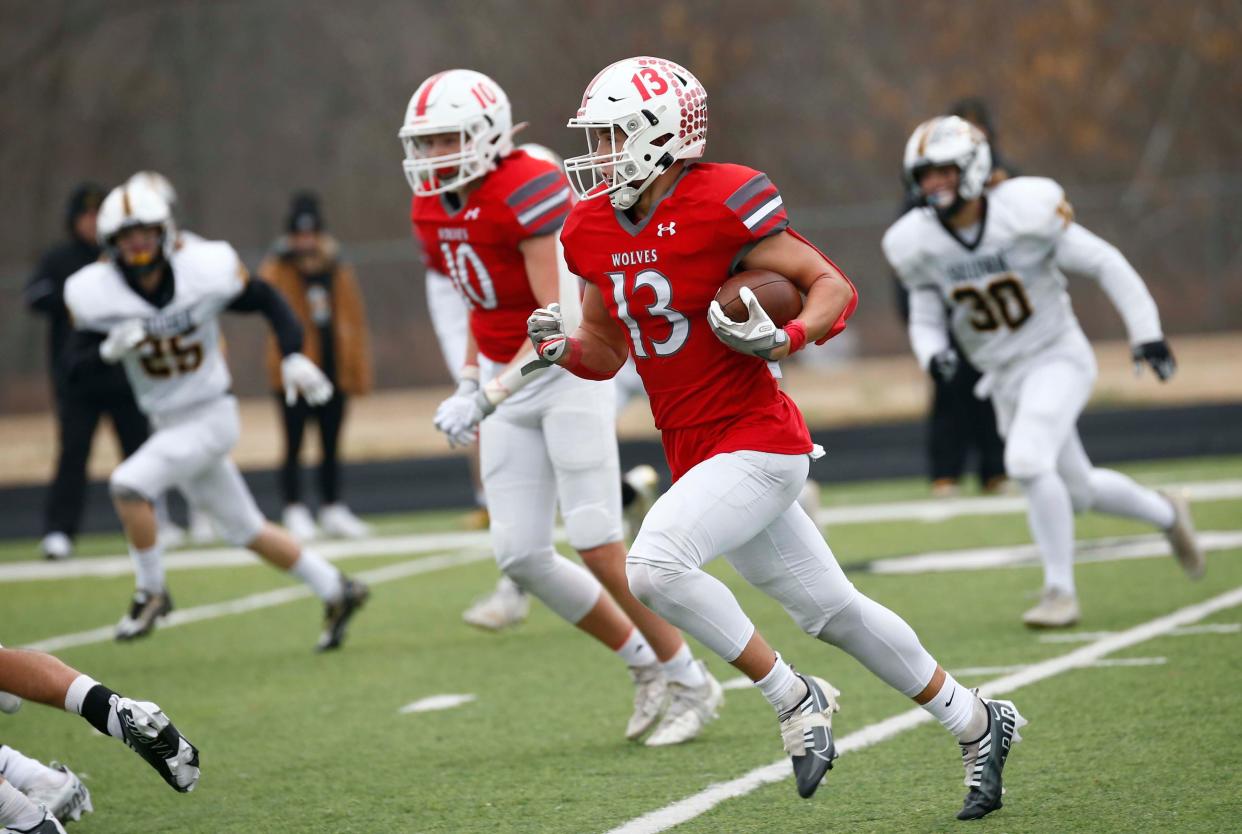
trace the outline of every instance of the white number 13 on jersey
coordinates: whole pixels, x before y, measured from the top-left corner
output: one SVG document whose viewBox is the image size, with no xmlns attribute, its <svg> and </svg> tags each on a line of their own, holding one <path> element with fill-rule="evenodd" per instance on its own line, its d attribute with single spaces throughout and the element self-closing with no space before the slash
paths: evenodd
<svg viewBox="0 0 1242 834">
<path fill-rule="evenodd" d="M 650 346 L 655 355 L 661 357 L 675 354 L 684 346 L 689 334 L 689 322 L 683 314 L 670 306 L 672 293 L 672 287 L 667 277 L 655 269 L 645 269 L 636 274 L 629 289 L 629 295 L 636 293 L 639 287 L 648 286 L 654 291 L 655 302 L 645 308 L 648 315 L 661 317 L 669 321 L 670 331 L 668 337 L 661 341 L 650 341 Z M 628 329 L 637 359 L 651 358 L 639 327 L 630 313 L 626 289 L 626 274 L 622 272 L 607 273 L 612 283 L 612 290 L 618 316 Z"/>
</svg>

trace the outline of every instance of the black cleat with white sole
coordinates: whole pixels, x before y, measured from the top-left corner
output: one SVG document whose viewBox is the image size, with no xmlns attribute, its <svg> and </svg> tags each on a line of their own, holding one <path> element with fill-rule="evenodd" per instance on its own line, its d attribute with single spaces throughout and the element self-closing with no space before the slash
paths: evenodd
<svg viewBox="0 0 1242 834">
<path fill-rule="evenodd" d="M 989 726 L 987 732 L 977 741 L 960 745 L 966 773 L 965 783 L 970 789 L 957 819 L 968 820 L 978 819 L 1002 807 L 1003 784 L 1002 773 L 1012 745 L 1022 739 L 1018 731 L 1028 723 L 1017 711 L 1011 701 L 983 701 L 988 711 Z"/>
<path fill-rule="evenodd" d="M 152 766 L 170 786 L 179 792 L 189 792 L 195 787 L 200 775 L 198 749 L 182 735 L 158 706 L 150 702 L 134 701 L 128 698 L 119 698 L 115 703 L 115 710 L 120 723 L 124 742 Z"/>
<path fill-rule="evenodd" d="M 174 609 L 171 597 L 166 588 L 154 593 L 139 588 L 134 594 L 127 614 L 121 619 L 116 628 L 115 639 L 123 642 L 147 635 L 154 629 L 158 620 L 167 616 Z"/>
<path fill-rule="evenodd" d="M 343 642 L 348 625 L 352 617 L 365 603 L 369 596 L 369 587 L 361 581 L 343 577 L 343 592 L 340 600 L 325 604 L 325 615 L 324 628 L 315 650 L 321 652 L 339 648 Z"/>
<path fill-rule="evenodd" d="M 809 690 L 804 699 L 790 711 L 781 716 L 780 724 L 784 748 L 791 758 L 799 796 L 810 799 L 832 765 L 836 754 L 831 725 L 832 714 L 840 709 L 835 699 L 840 693 L 826 681 L 814 677 L 797 674 Z"/>
</svg>

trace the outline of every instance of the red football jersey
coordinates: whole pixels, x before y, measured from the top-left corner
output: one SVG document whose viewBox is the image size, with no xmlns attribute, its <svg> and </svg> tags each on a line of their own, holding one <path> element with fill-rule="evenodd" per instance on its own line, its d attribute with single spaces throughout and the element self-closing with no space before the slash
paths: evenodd
<svg viewBox="0 0 1242 834">
<path fill-rule="evenodd" d="M 446 194 L 412 198 L 411 219 L 428 267 L 450 277 L 470 309 L 470 327 L 481 354 L 498 363 L 508 363 L 527 341 L 526 319 L 539 304 L 533 296 L 519 244 L 527 238 L 554 233 L 561 228 L 572 204 L 570 187 L 560 167 L 517 150 L 504 157 L 462 205 L 455 205 Z"/>
<path fill-rule="evenodd" d="M 579 202 L 571 211 L 561 234 L 569 269 L 598 287 L 610 314 L 627 334 L 630 350 L 644 384 L 674 478 L 717 453 L 744 450 L 789 454 L 807 453 L 813 448 L 804 419 L 793 401 L 782 392 L 764 360 L 731 350 L 716 338 L 706 318 L 709 302 L 751 249 L 765 238 L 783 232 L 789 225 L 779 192 L 764 174 L 740 165 L 699 163 L 688 165 L 679 180 L 638 225 L 603 198 Z"/>
</svg>

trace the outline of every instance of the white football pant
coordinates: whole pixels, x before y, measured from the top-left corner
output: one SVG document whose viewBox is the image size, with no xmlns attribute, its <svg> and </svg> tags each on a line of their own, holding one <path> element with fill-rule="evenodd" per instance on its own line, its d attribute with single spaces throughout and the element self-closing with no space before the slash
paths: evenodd
<svg viewBox="0 0 1242 834">
<path fill-rule="evenodd" d="M 499 406 L 480 426 L 480 461 L 490 516 L 490 531 L 496 561 L 503 572 L 566 620 L 576 624 L 594 607 L 603 588 L 588 570 L 554 551 L 553 532 L 558 502 L 570 545 L 580 551 L 622 540 L 619 461 L 616 440 L 612 384 L 582 380 L 556 367 Z M 494 374 L 495 365 L 480 357 L 484 380 Z"/>
<path fill-rule="evenodd" d="M 1141 486 L 1119 472 L 1093 467 L 1083 448 L 1075 424 L 1089 398 L 1096 374 L 1095 358 L 1082 331 L 1074 329 L 1048 350 L 1018 363 L 994 378 L 992 392 L 1000 433 L 1006 439 L 1005 460 L 1007 474 L 1020 484 L 1028 499 L 1029 525 L 1045 566 L 1045 584 L 1073 594 L 1074 513 L 1090 510 L 1137 519 L 1164 529 L 1173 524 L 1174 512 L 1169 502 L 1153 490 Z"/>
<path fill-rule="evenodd" d="M 919 693 L 932 678 L 937 663 L 922 647 L 912 629 L 894 613 L 859 593 L 845 576 L 817 526 L 796 501 L 808 475 L 809 456 L 741 451 L 716 455 L 692 468 L 655 502 L 631 548 L 626 566 L 631 589 L 642 602 L 730 662 L 737 658 L 756 630 L 727 586 L 701 568 L 720 554 L 750 583 L 778 601 L 805 632 L 847 651 L 883 680 L 908 696 Z"/>
<path fill-rule="evenodd" d="M 198 404 L 186 410 L 151 417 L 153 433 L 137 450 L 114 470 L 109 481 L 113 491 L 128 491 L 145 497 L 152 502 L 173 486 L 181 490 L 192 506 L 208 514 L 223 539 L 234 545 L 245 545 L 254 540 L 264 525 L 265 519 L 229 455 L 239 436 L 240 424 L 236 399 L 226 395 L 206 404 Z"/>
</svg>

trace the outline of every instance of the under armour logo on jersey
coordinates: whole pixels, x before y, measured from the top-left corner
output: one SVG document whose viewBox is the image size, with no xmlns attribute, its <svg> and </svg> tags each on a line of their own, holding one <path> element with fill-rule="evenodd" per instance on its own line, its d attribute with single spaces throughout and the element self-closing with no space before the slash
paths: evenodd
<svg viewBox="0 0 1242 834">
<path fill-rule="evenodd" d="M 677 221 L 671 221 L 667 224 L 658 224 L 657 236 L 661 237 L 665 235 L 666 231 L 670 237 L 676 234 L 675 226 Z"/>
<path fill-rule="evenodd" d="M 467 220 L 474 220 L 479 217 L 480 209 L 479 207 L 469 208 L 465 213 L 464 218 Z"/>
</svg>

